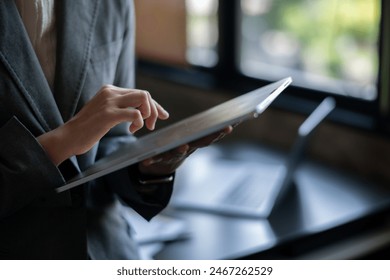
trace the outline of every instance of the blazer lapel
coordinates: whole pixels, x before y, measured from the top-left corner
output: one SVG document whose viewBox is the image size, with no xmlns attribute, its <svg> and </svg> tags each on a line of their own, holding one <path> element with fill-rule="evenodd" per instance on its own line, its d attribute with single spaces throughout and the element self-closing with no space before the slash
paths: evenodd
<svg viewBox="0 0 390 280">
<path fill-rule="evenodd" d="M 13 0 L 0 0 L 0 63 L 3 63 L 20 90 L 21 95 L 21 99 L 28 103 L 31 109 L 33 114 L 38 120 L 41 125 L 39 129 L 43 132 L 47 132 L 56 128 L 64 123 L 57 105 L 46 79 L 34 50 L 33 49 L 18 12 Z M 70 159 L 77 173 L 80 172 L 76 157 L 72 156 Z"/>
<path fill-rule="evenodd" d="M 49 131 L 61 125 L 63 121 L 57 107 L 51 91 L 36 55 L 33 49 L 18 12 L 13 0 L 0 0 L 0 60 L 8 71 L 20 90 L 21 95 L 21 99 L 28 103 L 34 115 L 42 126 L 43 131 Z"/>
<path fill-rule="evenodd" d="M 70 119 L 75 113 L 86 76 L 91 49 L 93 31 L 95 26 L 97 9 L 99 1 L 89 1 L 67 0 L 56 2 L 57 30 L 57 54 L 56 73 L 54 87 L 54 96 L 64 121 Z"/>
</svg>

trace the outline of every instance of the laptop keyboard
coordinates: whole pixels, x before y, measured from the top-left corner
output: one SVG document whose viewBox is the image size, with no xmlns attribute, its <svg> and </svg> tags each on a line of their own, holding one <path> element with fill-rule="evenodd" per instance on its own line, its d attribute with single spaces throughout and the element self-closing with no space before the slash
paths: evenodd
<svg viewBox="0 0 390 280">
<path fill-rule="evenodd" d="M 262 193 L 261 186 L 257 186 L 254 184 L 250 184 L 250 181 L 247 179 L 242 182 L 241 186 L 238 186 L 231 191 L 224 197 L 223 197 L 219 203 L 236 206 L 250 207 L 250 208 L 254 207 L 255 208 L 259 207 L 264 199 L 264 195 Z"/>
<path fill-rule="evenodd" d="M 223 196 L 219 202 L 221 204 L 244 207 L 256 209 L 263 203 L 270 191 L 270 189 L 274 187 L 280 173 L 276 169 L 267 172 L 261 171 L 257 173 L 251 174 L 243 180 L 234 188 L 233 188 Z"/>
</svg>

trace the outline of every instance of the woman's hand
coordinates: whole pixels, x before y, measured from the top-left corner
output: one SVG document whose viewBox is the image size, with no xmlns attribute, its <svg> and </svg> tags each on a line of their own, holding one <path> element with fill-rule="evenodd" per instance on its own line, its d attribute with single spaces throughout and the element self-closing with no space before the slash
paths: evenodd
<svg viewBox="0 0 390 280">
<path fill-rule="evenodd" d="M 145 160 L 139 163 L 139 171 L 144 174 L 153 175 L 165 175 L 173 173 L 184 161 L 184 160 L 199 148 L 205 147 L 209 145 L 218 141 L 228 134 L 232 133 L 233 127 L 229 126 L 224 129 L 218 132 L 212 134 L 190 143 L 180 146 L 179 147 L 169 151 Z"/>
<path fill-rule="evenodd" d="M 38 140 L 44 148 L 52 160 L 54 164 L 58 165 L 69 157 L 82 154 L 88 151 L 113 127 L 122 122 L 130 122 L 131 124 L 129 128 L 130 132 L 134 133 L 145 125 L 149 130 L 154 130 L 157 119 L 167 119 L 169 115 L 162 106 L 155 101 L 147 91 L 132 89 L 119 88 L 111 85 L 107 85 L 102 87 L 96 95 L 71 119 L 63 125 L 54 130 L 40 136 Z"/>
</svg>

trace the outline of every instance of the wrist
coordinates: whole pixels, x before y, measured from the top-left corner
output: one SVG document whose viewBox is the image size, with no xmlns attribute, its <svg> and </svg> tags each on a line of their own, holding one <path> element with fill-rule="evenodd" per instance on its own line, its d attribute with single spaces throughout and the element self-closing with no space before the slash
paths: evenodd
<svg viewBox="0 0 390 280">
<path fill-rule="evenodd" d="M 138 182 L 142 185 L 147 185 L 160 184 L 169 183 L 173 182 L 174 178 L 174 174 L 158 175 L 144 174 L 140 172 L 138 176 Z"/>
<path fill-rule="evenodd" d="M 72 141 L 69 141 L 67 136 L 65 124 L 53 130 L 42 135 L 37 138 L 38 141 L 41 145 L 52 162 L 57 166 L 70 157 L 74 154 L 71 152 L 71 146 Z"/>
<path fill-rule="evenodd" d="M 172 173 L 156 174 L 146 173 L 141 171 L 139 164 L 135 164 L 128 167 L 128 169 L 130 176 L 131 180 L 137 185 L 141 186 L 164 184 L 170 183 L 174 181 L 174 172 Z"/>
</svg>

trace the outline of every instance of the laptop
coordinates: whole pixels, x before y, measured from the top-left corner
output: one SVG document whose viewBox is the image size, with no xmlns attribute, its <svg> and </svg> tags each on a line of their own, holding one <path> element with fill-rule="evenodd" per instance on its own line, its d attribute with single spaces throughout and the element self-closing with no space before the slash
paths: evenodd
<svg viewBox="0 0 390 280">
<path fill-rule="evenodd" d="M 72 188 L 115 171 L 172 149 L 218 131 L 230 125 L 234 125 L 241 122 L 258 117 L 293 80 L 289 77 L 244 94 L 197 114 L 138 138 L 137 140 L 127 144 L 119 150 L 98 161 L 92 166 L 71 179 L 63 186 L 56 189 L 58 193 Z"/>
<path fill-rule="evenodd" d="M 228 159 L 222 155 L 223 151 L 219 151 L 216 145 L 205 148 L 197 152 L 192 158 L 188 159 L 177 173 L 175 190 L 170 204 L 173 208 L 197 210 L 233 216 L 260 218 L 269 218 L 281 203 L 294 186 L 294 177 L 296 170 L 304 157 L 309 139 L 319 125 L 335 107 L 335 102 L 332 97 L 325 98 L 321 103 L 300 126 L 296 140 L 291 150 L 286 162 L 258 159 L 247 161 L 232 158 Z"/>
</svg>

